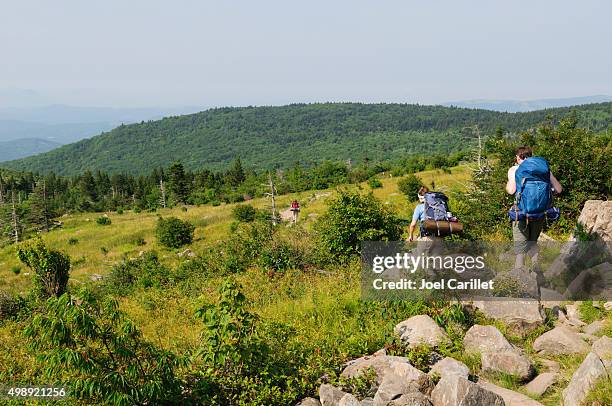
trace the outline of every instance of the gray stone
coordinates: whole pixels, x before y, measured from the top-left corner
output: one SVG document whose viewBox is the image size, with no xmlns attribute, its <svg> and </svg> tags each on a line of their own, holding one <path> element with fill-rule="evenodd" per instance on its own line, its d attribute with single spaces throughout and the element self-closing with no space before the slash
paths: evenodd
<svg viewBox="0 0 612 406">
<path fill-rule="evenodd" d="M 502 397 L 464 378 L 454 375 L 450 375 L 442 378 L 433 391 L 431 396 L 432 402 L 434 406 L 477 406 L 481 405 L 494 406 L 506 406 Z"/>
<path fill-rule="evenodd" d="M 604 241 L 612 241 L 612 201 L 590 200 L 585 202 L 584 206 L 578 219 L 578 223 L 583 224 L 583 232 L 596 234 Z"/>
<path fill-rule="evenodd" d="M 393 400 L 386 405 L 388 406 L 432 406 L 430 398 L 423 394 L 419 392 L 415 392 L 413 393 L 405 394 L 398 398 Z"/>
<path fill-rule="evenodd" d="M 490 372 L 500 372 L 516 376 L 519 380 L 524 381 L 529 379 L 534 375 L 535 370 L 531 362 L 527 356 L 517 350 L 511 350 L 509 351 L 489 351 L 483 352 L 481 357 L 482 363 L 482 370 Z"/>
<path fill-rule="evenodd" d="M 397 324 L 394 331 L 399 334 L 402 342 L 410 347 L 414 347 L 423 344 L 425 344 L 431 347 L 436 347 L 441 343 L 450 341 L 447 335 L 429 315 L 418 315 L 410 318 Z"/>
<path fill-rule="evenodd" d="M 322 406 L 338 406 L 340 401 L 346 394 L 345 392 L 338 388 L 328 384 L 322 384 L 319 389 L 319 396 Z"/>
<path fill-rule="evenodd" d="M 374 397 L 374 406 L 386 406 L 392 400 L 398 398 L 402 395 L 417 392 L 421 392 L 426 394 L 430 394 L 433 388 L 433 383 L 428 375 L 410 365 L 403 362 L 393 362 L 390 365 Z"/>
<path fill-rule="evenodd" d="M 309 397 L 300 401 L 296 406 L 321 406 L 321 402 L 317 399 L 315 398 Z"/>
<path fill-rule="evenodd" d="M 601 360 L 595 353 L 591 352 L 586 357 L 578 369 L 573 375 L 571 381 L 562 394 L 563 402 L 563 406 L 580 406 L 590 390 L 591 390 L 599 379 L 607 376 L 606 370 Z"/>
<path fill-rule="evenodd" d="M 601 331 L 605 326 L 606 323 L 602 320 L 596 320 L 583 328 L 584 333 L 591 335 L 594 335 Z"/>
<path fill-rule="evenodd" d="M 466 333 L 463 341 L 465 350 L 469 352 L 481 353 L 495 351 L 509 351 L 514 350 L 514 347 L 510 344 L 499 330 L 494 326 L 473 325 Z"/>
<path fill-rule="evenodd" d="M 349 378 L 356 378 L 362 374 L 370 368 L 371 368 L 375 371 L 377 378 L 377 382 L 380 384 L 387 370 L 392 362 L 402 362 L 409 365 L 408 359 L 404 357 L 383 355 L 373 355 L 359 358 L 348 362 L 341 374 L 342 377 Z"/>
<path fill-rule="evenodd" d="M 566 314 L 568 319 L 575 319 L 580 320 L 581 318 L 580 312 L 579 310 L 578 303 L 574 303 L 576 304 L 568 304 L 565 306 L 566 310 Z"/>
<path fill-rule="evenodd" d="M 361 403 L 356 397 L 349 393 L 345 394 L 347 395 L 344 395 L 338 404 L 338 406 L 359 406 L 362 404 Z"/>
<path fill-rule="evenodd" d="M 589 347 L 576 332 L 565 326 L 558 326 L 553 329 L 545 333 L 536 339 L 533 344 L 534 350 L 542 354 L 549 355 L 563 355 L 585 353 L 589 351 Z"/>
<path fill-rule="evenodd" d="M 436 375 L 443 378 L 449 375 L 456 375 L 468 379 L 469 375 L 469 368 L 465 364 L 450 357 L 447 357 L 437 362 L 429 371 L 429 375 L 432 376 Z"/>
<path fill-rule="evenodd" d="M 608 311 L 612 310 L 612 301 L 609 301 L 604 304 L 604 308 L 607 312 Z"/>
<path fill-rule="evenodd" d="M 400 381 L 407 382 L 416 385 L 417 390 L 425 394 L 429 395 L 433 389 L 433 383 L 428 375 L 409 364 L 402 362 L 392 362 L 389 367 L 389 372 L 395 377 L 399 377 Z"/>
<path fill-rule="evenodd" d="M 361 402 L 361 406 L 373 406 L 374 404 L 374 402 L 373 398 L 363 398 Z"/>
<path fill-rule="evenodd" d="M 542 404 L 532 399 L 527 396 L 517 392 L 497 386 L 488 382 L 483 382 L 478 383 L 481 387 L 491 392 L 496 394 L 502 398 L 506 406 L 542 406 Z"/>
<path fill-rule="evenodd" d="M 476 300 L 471 302 L 471 306 L 480 310 L 486 317 L 502 321 L 511 329 L 517 333 L 529 331 L 543 325 L 545 319 L 543 308 L 537 300 L 525 299 L 510 299 L 508 300 Z"/>
<path fill-rule="evenodd" d="M 600 359 L 605 360 L 612 360 L 612 338 L 607 336 L 603 336 L 593 343 L 591 351 L 597 355 Z"/>
<path fill-rule="evenodd" d="M 529 393 L 536 396 L 541 396 L 553 385 L 557 382 L 559 377 L 558 373 L 552 372 L 544 372 L 539 375 L 526 385 L 525 386 L 525 390 Z"/>
</svg>

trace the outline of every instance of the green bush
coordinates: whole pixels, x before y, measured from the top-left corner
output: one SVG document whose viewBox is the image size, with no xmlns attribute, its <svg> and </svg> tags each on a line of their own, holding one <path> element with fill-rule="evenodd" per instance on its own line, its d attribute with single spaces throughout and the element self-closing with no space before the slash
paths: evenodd
<svg viewBox="0 0 612 406">
<path fill-rule="evenodd" d="M 376 177 L 371 177 L 368 181 L 368 185 L 371 189 L 380 188 L 383 186 L 383 185 L 380 179 Z"/>
<path fill-rule="evenodd" d="M 400 239 L 402 229 L 398 218 L 376 198 L 371 194 L 362 195 L 356 192 L 341 190 L 336 198 L 329 203 L 327 211 L 316 224 L 316 229 L 322 248 L 333 256 L 334 260 L 342 262 L 348 259 L 351 255 L 360 253 L 362 241 L 391 241 Z"/>
<path fill-rule="evenodd" d="M 24 299 L 19 296 L 10 294 L 4 291 L 0 291 L 0 320 L 13 319 L 17 318 L 19 314 L 24 307 L 25 303 Z"/>
<path fill-rule="evenodd" d="M 186 363 L 183 359 L 146 341 L 136 326 L 119 311 L 117 301 L 109 298 L 100 300 L 84 290 L 80 295 L 78 304 L 67 294 L 48 300 L 39 314 L 33 317 L 24 332 L 31 348 L 38 356 L 43 373 L 47 376 L 70 376 L 70 397 L 80 400 L 73 403 L 127 405 L 132 404 L 182 404 L 181 381 L 176 377 L 175 370 Z"/>
<path fill-rule="evenodd" d="M 12 268 L 11 266 L 11 272 L 15 274 L 15 275 L 19 275 L 21 271 L 21 267 L 17 266 L 13 266 Z"/>
<path fill-rule="evenodd" d="M 102 217 L 98 217 L 96 221 L 97 224 L 100 225 L 106 226 L 107 225 L 111 225 L 112 222 L 110 218 L 105 216 L 100 216 Z"/>
<path fill-rule="evenodd" d="M 132 292 L 135 286 L 146 288 L 156 287 L 157 288 L 169 286 L 171 271 L 160 263 L 157 253 L 153 252 L 147 252 L 140 257 L 133 259 L 126 259 L 114 265 L 105 281 L 105 285 L 109 291 L 119 295 L 126 295 Z"/>
<path fill-rule="evenodd" d="M 69 237 L 68 244 L 71 245 L 77 245 L 79 242 L 78 238 L 72 237 L 70 239 Z"/>
<path fill-rule="evenodd" d="M 405 195 L 410 201 L 415 201 L 419 199 L 417 197 L 419 189 L 423 186 L 422 180 L 413 174 L 409 174 L 401 179 L 397 183 L 399 191 Z"/>
<path fill-rule="evenodd" d="M 277 272 L 283 272 L 290 269 L 299 269 L 303 267 L 303 255 L 294 247 L 284 241 L 273 241 L 269 244 L 260 252 L 259 261 L 262 267 L 267 270 Z"/>
<path fill-rule="evenodd" d="M 35 240 L 23 243 L 17 248 L 17 257 L 26 265 L 34 271 L 34 283 L 37 296 L 44 299 L 54 296 L 59 297 L 67 291 L 67 285 L 69 277 L 70 265 L 70 258 L 65 254 L 59 251 L 48 249 L 40 238 L 35 239 Z"/>
<path fill-rule="evenodd" d="M 195 227 L 190 222 L 181 220 L 175 217 L 164 218 L 160 217 L 157 224 L 156 231 L 156 235 L 159 242 L 163 245 L 170 248 L 178 248 L 191 243 L 193 239 Z"/>
<path fill-rule="evenodd" d="M 257 214 L 257 210 L 251 205 L 239 205 L 233 208 L 232 213 L 233 217 L 238 221 L 243 222 L 251 222 L 255 220 Z"/>
</svg>

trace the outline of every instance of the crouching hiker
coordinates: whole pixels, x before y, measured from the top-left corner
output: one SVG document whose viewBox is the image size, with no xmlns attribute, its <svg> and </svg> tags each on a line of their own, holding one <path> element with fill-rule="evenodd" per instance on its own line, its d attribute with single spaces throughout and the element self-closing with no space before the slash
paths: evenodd
<svg viewBox="0 0 612 406">
<path fill-rule="evenodd" d="M 516 163 L 508 171 L 508 180 L 506 186 L 506 193 L 515 195 L 515 203 L 508 214 L 513 222 L 512 226 L 514 246 L 516 256 L 515 265 L 515 270 L 522 270 L 525 266 L 525 255 L 529 255 L 534 266 L 537 262 L 539 250 L 537 245 L 537 241 L 543 228 L 547 216 L 554 215 L 558 216 L 558 209 L 552 208 L 552 193 L 561 193 L 563 189 L 559 182 L 552 173 L 546 160 L 541 157 L 533 157 L 532 148 L 523 145 L 516 150 Z"/>
</svg>

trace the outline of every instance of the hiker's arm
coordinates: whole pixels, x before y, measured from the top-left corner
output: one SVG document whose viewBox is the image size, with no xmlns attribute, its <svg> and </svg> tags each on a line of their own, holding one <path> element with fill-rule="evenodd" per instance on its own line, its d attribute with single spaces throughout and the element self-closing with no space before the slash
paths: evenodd
<svg viewBox="0 0 612 406">
<path fill-rule="evenodd" d="M 516 191 L 516 184 L 514 174 L 515 176 L 515 170 L 512 169 L 515 167 L 511 167 L 508 171 L 508 178 L 506 186 L 506 192 L 509 194 L 514 194 Z"/>
<path fill-rule="evenodd" d="M 416 221 L 413 220 L 410 225 L 409 228 L 409 241 L 411 241 L 413 240 L 413 236 L 416 224 Z"/>
<path fill-rule="evenodd" d="M 551 172 L 550 175 L 550 181 L 554 189 L 557 194 L 561 193 L 563 189 L 561 185 Z"/>
</svg>

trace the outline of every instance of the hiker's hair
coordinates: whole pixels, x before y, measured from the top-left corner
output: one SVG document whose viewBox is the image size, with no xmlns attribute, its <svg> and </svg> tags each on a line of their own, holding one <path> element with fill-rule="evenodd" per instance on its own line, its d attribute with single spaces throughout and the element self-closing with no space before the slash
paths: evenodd
<svg viewBox="0 0 612 406">
<path fill-rule="evenodd" d="M 527 158 L 532 157 L 533 153 L 531 148 L 527 146 L 522 146 L 516 149 L 516 157 L 517 155 L 520 159 L 524 160 Z"/>
<path fill-rule="evenodd" d="M 425 186 L 421 186 L 418 192 L 418 195 L 422 196 L 426 193 L 429 192 L 429 188 Z"/>
</svg>

